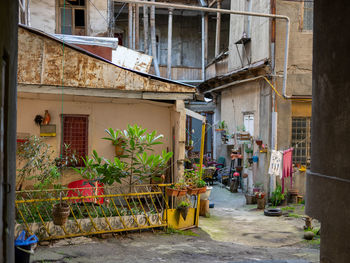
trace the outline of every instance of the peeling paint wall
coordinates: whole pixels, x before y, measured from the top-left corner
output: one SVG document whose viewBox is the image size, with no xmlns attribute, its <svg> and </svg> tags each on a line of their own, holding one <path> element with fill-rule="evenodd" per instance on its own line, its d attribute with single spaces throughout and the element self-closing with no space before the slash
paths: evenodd
<svg viewBox="0 0 350 263">
<path fill-rule="evenodd" d="M 30 24 L 29 26 L 33 27 L 48 33 L 54 34 L 56 30 L 56 4 L 54 0 L 30 0 Z"/>
<path fill-rule="evenodd" d="M 58 21 L 59 12 L 58 14 L 56 8 L 58 0 L 30 0 L 30 26 L 48 33 L 54 34 L 60 32 L 56 32 L 56 21 Z M 107 36 L 108 28 L 108 0 L 90 0 L 86 1 L 86 5 L 87 31 L 87 35 L 92 36 Z"/>
<path fill-rule="evenodd" d="M 247 35 L 250 29 L 251 35 L 251 42 L 246 45 L 247 53 L 251 52 L 251 64 L 269 57 L 270 51 L 269 52 L 270 47 L 269 28 L 270 21 L 268 18 L 256 17 L 251 17 L 251 26 L 248 30 L 248 16 L 231 15 L 230 28 L 229 58 L 228 69 L 230 71 L 241 68 L 242 66 L 239 53 L 242 57 L 244 66 L 248 63 L 246 58 L 243 54 L 243 45 L 238 45 L 239 54 L 238 52 L 235 43 L 236 42 L 241 39 L 244 31 Z M 270 0 L 264 0 L 258 1 L 250 0 L 231 0 L 231 9 L 234 10 L 247 11 L 248 7 L 249 1 L 253 1 L 252 6 L 252 12 L 263 13 L 270 13 Z"/>
<path fill-rule="evenodd" d="M 109 158 L 113 158 L 114 154 L 114 146 L 108 141 L 100 139 L 106 136 L 105 129 L 110 127 L 114 129 L 125 129 L 129 123 L 132 125 L 137 124 L 145 128 L 150 132 L 156 130 L 158 134 L 164 134 L 163 144 L 155 146 L 155 153 L 161 153 L 162 149 L 167 149 L 171 150 L 172 140 L 171 131 L 172 133 L 171 113 L 175 110 L 173 105 L 164 103 L 157 103 L 146 101 L 127 99 L 104 99 L 93 97 L 63 96 L 63 114 L 80 114 L 89 115 L 88 146 L 88 153 L 91 154 L 94 149 L 102 156 Z M 39 126 L 34 123 L 34 119 L 37 114 L 43 114 L 45 110 L 48 110 L 51 116 L 51 124 L 55 124 L 57 133 L 56 137 L 47 137 L 43 139 L 52 146 L 56 153 L 59 154 L 61 142 L 61 127 L 60 114 L 62 114 L 62 97 L 58 95 L 28 94 L 23 94 L 19 93 L 18 99 L 17 122 L 17 133 L 24 133 L 39 136 L 40 132 Z M 62 180 L 62 184 L 66 184 L 77 179 L 81 179 L 80 175 L 73 172 L 69 172 Z"/>
<path fill-rule="evenodd" d="M 186 86 L 154 79 L 126 70 L 78 51 L 67 46 L 64 49 L 64 76 L 62 67 L 63 59 L 63 51 L 61 43 L 50 38 L 33 33 L 23 28 L 19 28 L 18 51 L 18 83 L 23 84 L 51 85 L 58 86 L 62 86 L 62 79 L 64 79 L 64 86 L 83 88 L 112 89 L 130 91 L 176 92 L 185 92 L 194 93 L 196 89 Z"/>
</svg>

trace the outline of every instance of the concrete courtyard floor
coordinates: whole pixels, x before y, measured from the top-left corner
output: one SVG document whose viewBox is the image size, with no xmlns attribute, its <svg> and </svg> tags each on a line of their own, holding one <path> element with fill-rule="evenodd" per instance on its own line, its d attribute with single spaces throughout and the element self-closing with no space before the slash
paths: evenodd
<svg viewBox="0 0 350 263">
<path fill-rule="evenodd" d="M 113 262 L 238 262 L 281 263 L 296 263 L 319 262 L 319 249 L 317 245 L 311 245 L 302 240 L 304 223 L 301 218 L 283 217 L 265 217 L 262 211 L 258 211 L 252 206 L 246 206 L 244 195 L 231 193 L 226 189 L 214 186 L 210 200 L 216 205 L 211 211 L 211 218 L 200 217 L 200 228 L 189 231 L 180 231 L 176 233 L 165 233 L 161 231 L 151 232 L 133 233 L 126 235 L 117 235 L 108 239 L 86 238 L 85 237 L 62 240 L 48 246 L 39 246 L 31 257 L 31 262 L 102 262 L 106 263 Z"/>
</svg>

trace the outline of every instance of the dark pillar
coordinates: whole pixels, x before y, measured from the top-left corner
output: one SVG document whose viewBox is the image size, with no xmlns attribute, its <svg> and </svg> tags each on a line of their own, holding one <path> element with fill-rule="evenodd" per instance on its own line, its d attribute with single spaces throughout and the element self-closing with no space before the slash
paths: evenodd
<svg viewBox="0 0 350 263">
<path fill-rule="evenodd" d="M 350 21 L 348 17 L 350 13 L 350 4 L 341 0 L 330 1 L 326 0 L 314 1 L 314 40 L 313 65 L 312 145 L 311 170 L 307 177 L 307 186 L 306 209 L 307 214 L 321 221 L 321 253 L 320 258 L 321 262 L 327 262 L 341 263 L 350 262 L 350 244 L 348 240 L 350 235 L 350 84 L 349 75 L 350 53 L 349 49 L 350 37 Z"/>
<path fill-rule="evenodd" d="M 14 230 L 15 208 L 14 204 L 15 190 L 16 166 L 15 160 L 16 156 L 16 94 L 17 72 L 17 34 L 18 12 L 18 1 L 10 0 L 3 0 L 0 4 L 0 262 L 14 262 Z"/>
</svg>

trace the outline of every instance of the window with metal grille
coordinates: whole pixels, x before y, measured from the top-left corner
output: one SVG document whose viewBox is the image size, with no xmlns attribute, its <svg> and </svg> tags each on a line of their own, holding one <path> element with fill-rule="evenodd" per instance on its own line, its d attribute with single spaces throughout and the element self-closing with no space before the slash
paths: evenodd
<svg viewBox="0 0 350 263">
<path fill-rule="evenodd" d="M 311 149 L 311 117 L 292 117 L 292 147 L 294 148 L 293 155 L 293 163 L 295 164 L 306 165 L 307 167 L 310 165 Z"/>
<path fill-rule="evenodd" d="M 303 24 L 303 30 L 308 31 L 312 31 L 313 29 L 313 10 L 314 5 L 313 1 L 305 1 L 304 3 L 304 7 Z"/>
<path fill-rule="evenodd" d="M 88 154 L 88 115 L 63 115 L 63 143 L 69 145 L 71 150 L 74 151 L 77 156 L 78 161 L 77 166 L 82 166 L 84 165 L 83 161 L 81 157 L 86 157 Z M 63 157 L 65 157 L 65 152 L 61 149 Z"/>
</svg>

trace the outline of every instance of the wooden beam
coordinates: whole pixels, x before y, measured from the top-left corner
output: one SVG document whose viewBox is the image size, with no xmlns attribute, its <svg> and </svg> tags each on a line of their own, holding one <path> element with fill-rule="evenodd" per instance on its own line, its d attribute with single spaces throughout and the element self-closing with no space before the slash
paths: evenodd
<svg viewBox="0 0 350 263">
<path fill-rule="evenodd" d="M 214 6 L 216 4 L 217 0 L 213 0 L 209 3 L 208 7 L 210 8 Z"/>
</svg>

